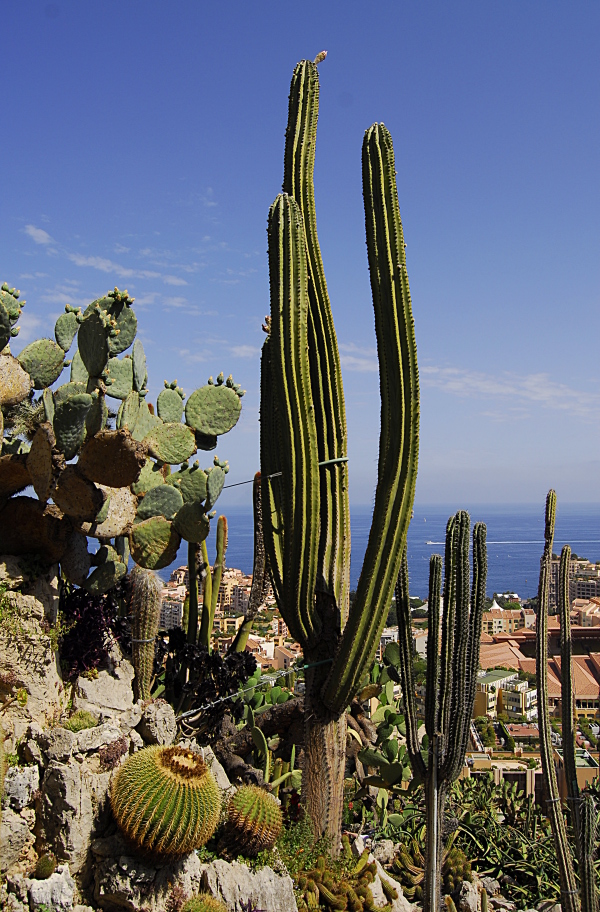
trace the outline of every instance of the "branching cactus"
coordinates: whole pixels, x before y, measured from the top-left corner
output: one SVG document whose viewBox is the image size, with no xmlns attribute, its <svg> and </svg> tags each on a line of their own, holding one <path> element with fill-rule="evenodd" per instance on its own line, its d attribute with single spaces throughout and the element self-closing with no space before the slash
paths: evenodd
<svg viewBox="0 0 600 912">
<path fill-rule="evenodd" d="M 419 406 L 416 348 L 390 132 L 380 123 L 366 131 L 363 146 L 363 183 L 367 244 L 380 368 L 381 426 L 378 480 L 372 526 L 356 599 L 349 611 L 350 543 L 346 420 L 340 361 L 316 228 L 313 177 L 319 89 L 316 63 L 303 61 L 295 68 L 290 91 L 283 188 L 269 212 L 268 235 L 271 306 L 261 364 L 261 463 L 264 536 L 269 570 L 278 606 L 293 636 L 302 644 L 306 665 L 305 774 L 302 793 L 317 832 L 330 835 L 337 850 L 341 824 L 346 738 L 344 710 L 358 690 L 379 642 L 399 569 L 412 509 L 417 467 Z"/>
<path fill-rule="evenodd" d="M 150 698 L 155 652 L 155 640 L 158 633 L 161 602 L 162 583 L 155 573 L 136 566 L 131 572 L 130 581 L 131 594 L 130 603 L 132 617 L 132 643 L 133 665 L 135 673 L 134 688 L 136 699 L 148 700 Z"/>
<path fill-rule="evenodd" d="M 0 391 L 2 451 L 0 458 L 0 551 L 10 554 L 35 554 L 48 564 L 58 561 L 67 580 L 96 594 L 106 593 L 126 574 L 129 555 L 139 566 L 156 571 L 174 562 L 182 539 L 197 547 L 208 535 L 210 513 L 223 487 L 228 465 L 217 458 L 208 470 L 187 463 L 196 450 L 214 450 L 218 437 L 232 429 L 239 419 L 243 391 L 231 376 L 220 374 L 186 398 L 177 381 L 167 382 L 158 397 L 156 411 L 147 401 L 147 367 L 131 296 L 116 288 L 83 309 L 68 305 L 55 324 L 55 339 L 36 339 L 13 358 L 8 345 L 23 305 L 18 291 L 5 284 L 0 291 Z M 112 399 L 120 403 L 114 429 L 106 400 Z M 91 555 L 86 538 L 96 538 L 103 546 Z M 37 498 L 18 495 L 32 485 Z M 59 386 L 66 366 L 70 365 L 70 379 Z M 183 463 L 179 470 L 171 474 L 171 466 Z M 71 361 L 65 358 L 74 349 Z"/>
<path fill-rule="evenodd" d="M 547 677 L 548 659 L 548 615 L 552 552 L 554 536 L 556 508 L 556 493 L 551 489 L 547 495 L 545 514 L 545 546 L 540 562 L 540 572 L 538 592 L 538 610 L 536 622 L 536 665 L 538 704 L 538 724 L 540 735 L 540 753 L 546 792 L 546 812 L 552 828 L 560 876 L 562 912 L 579 912 L 578 892 L 558 788 L 552 747 Z M 572 720 L 568 724 L 566 742 L 573 733 Z M 573 709 L 567 688 L 566 696 L 570 706 L 565 712 Z M 563 681 L 569 670 L 563 668 Z M 564 608 L 564 592 L 560 598 Z"/>
<path fill-rule="evenodd" d="M 405 708 L 407 746 L 414 777 L 425 784 L 427 815 L 427 834 L 424 887 L 424 912 L 437 912 L 441 907 L 441 876 L 443 856 L 442 828 L 446 798 L 450 787 L 461 771 L 467 746 L 476 687 L 487 569 L 486 526 L 479 522 L 473 528 L 473 579 L 469 590 L 469 515 L 461 510 L 447 522 L 443 600 L 443 618 L 440 624 L 440 601 L 442 581 L 442 557 L 433 554 L 430 561 L 425 722 L 428 744 L 428 758 L 424 760 L 419 739 L 412 660 L 413 656 L 407 562 L 404 556 L 396 590 L 400 659 L 399 665 Z"/>
</svg>

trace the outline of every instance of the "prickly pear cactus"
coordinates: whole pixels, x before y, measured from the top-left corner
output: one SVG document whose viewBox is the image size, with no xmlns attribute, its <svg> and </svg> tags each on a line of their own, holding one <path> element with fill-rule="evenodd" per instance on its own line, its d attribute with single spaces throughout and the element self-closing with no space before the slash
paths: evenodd
<svg viewBox="0 0 600 912">
<path fill-rule="evenodd" d="M 146 401 L 148 372 L 143 344 L 136 338 L 137 320 L 129 294 L 116 288 L 83 309 L 68 305 L 55 323 L 54 338 L 33 340 L 14 358 L 7 342 L 19 332 L 15 325 L 23 305 L 17 290 L 4 284 L 0 291 L 0 552 L 35 555 L 48 563 L 60 562 L 65 578 L 95 594 L 105 593 L 124 577 L 130 557 L 143 568 L 155 571 L 175 561 L 182 538 L 195 544 L 204 541 L 210 528 L 209 514 L 224 485 L 227 463 L 218 459 L 206 470 L 187 462 L 197 449 L 214 448 L 217 436 L 232 428 L 240 415 L 242 390 L 231 379 L 222 377 L 191 394 L 184 419 L 184 392 L 175 381 L 165 384 L 154 407 Z M 106 399 L 121 400 L 115 423 Z M 98 539 L 103 547 L 88 552 L 87 537 Z M 37 498 L 16 495 L 32 486 Z M 65 380 L 63 370 L 70 364 L 70 376 Z"/>
</svg>

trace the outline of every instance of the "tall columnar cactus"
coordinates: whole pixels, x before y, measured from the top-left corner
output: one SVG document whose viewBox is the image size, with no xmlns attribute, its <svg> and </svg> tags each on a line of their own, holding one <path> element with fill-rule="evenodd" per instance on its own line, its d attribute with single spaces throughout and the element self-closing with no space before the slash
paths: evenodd
<svg viewBox="0 0 600 912">
<path fill-rule="evenodd" d="M 132 643 L 133 665 L 135 673 L 134 688 L 136 699 L 149 700 L 155 653 L 155 639 L 158 633 L 161 602 L 162 583 L 155 573 L 136 566 L 131 572 L 130 581 L 131 592 L 130 605 L 132 617 Z"/>
<path fill-rule="evenodd" d="M 414 776 L 425 783 L 427 815 L 427 835 L 424 886 L 424 912 L 437 912 L 441 903 L 441 876 L 443 857 L 443 826 L 445 803 L 449 788 L 462 769 L 468 740 L 476 687 L 487 569 L 486 526 L 479 522 L 473 528 L 473 579 L 469 591 L 469 515 L 462 510 L 449 520 L 446 532 L 445 565 L 440 649 L 440 604 L 442 573 L 442 558 L 435 554 L 430 559 L 425 724 L 429 743 L 427 762 L 423 758 L 417 733 L 418 727 L 412 663 L 413 656 L 407 561 L 404 557 L 396 591 L 399 636 L 401 681 L 406 713 L 407 746 Z"/>
<path fill-rule="evenodd" d="M 566 828 L 559 795 L 552 746 L 547 677 L 548 661 L 548 615 L 552 552 L 554 535 L 556 508 L 556 495 L 554 490 L 550 490 L 547 496 L 545 514 L 545 546 L 540 562 L 540 573 L 538 591 L 538 610 L 536 622 L 536 668 L 538 703 L 538 724 L 540 735 L 540 753 L 546 792 L 547 815 L 551 824 L 557 856 L 561 884 L 561 903 L 563 912 L 578 912 L 579 906 L 577 886 L 567 838 Z M 572 732 L 572 722 L 568 730 Z"/>
<path fill-rule="evenodd" d="M 212 570 L 209 562 L 206 541 L 201 542 L 201 554 L 204 567 L 203 596 L 203 607 L 199 638 L 199 643 L 209 648 L 218 598 L 225 562 L 225 556 L 227 548 L 228 534 L 227 520 L 225 516 L 220 516 L 217 521 L 216 542 L 216 558 Z M 191 628 L 191 610 L 190 613 L 190 623 Z M 188 629 L 188 641 L 189 639 L 189 628 Z"/>
<path fill-rule="evenodd" d="M 340 361 L 316 230 L 313 182 L 314 155 L 318 109 L 318 77 L 316 64 L 303 60 L 295 69 L 291 85 L 285 155 L 284 191 L 270 209 L 268 226 L 271 309 L 261 367 L 261 464 L 265 547 L 276 600 L 293 636 L 301 643 L 307 664 L 305 753 L 307 758 L 303 794 L 316 828 L 339 842 L 346 732 L 343 711 L 358 690 L 364 672 L 372 660 L 389 607 L 411 516 L 417 468 L 419 406 L 416 349 L 390 133 L 379 123 L 367 130 L 363 145 L 363 183 L 368 253 L 380 369 L 381 429 L 378 478 L 372 527 L 356 599 L 348 610 L 350 551 L 346 424 Z"/>
<path fill-rule="evenodd" d="M 597 912 L 597 889 L 594 868 L 596 813 L 594 798 L 589 794 L 582 795 L 578 784 L 576 758 L 576 712 L 573 682 L 573 657 L 571 629 L 569 586 L 571 547 L 565 544 L 561 552 L 559 575 L 559 595 L 558 602 L 561 636 L 561 697 L 562 719 L 562 750 L 568 801 L 571 810 L 580 884 L 581 905 L 584 912 Z"/>
<path fill-rule="evenodd" d="M 252 583 L 248 605 L 243 622 L 238 631 L 230 648 L 229 652 L 241 652 L 245 650 L 249 635 L 258 611 L 264 600 L 268 578 L 263 531 L 261 475 L 259 471 L 255 476 L 253 484 L 254 553 Z"/>
</svg>

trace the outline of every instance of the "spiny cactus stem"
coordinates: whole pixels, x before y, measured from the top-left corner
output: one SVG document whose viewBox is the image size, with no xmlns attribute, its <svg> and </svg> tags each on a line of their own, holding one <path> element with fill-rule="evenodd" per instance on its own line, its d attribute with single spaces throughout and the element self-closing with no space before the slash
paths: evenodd
<svg viewBox="0 0 600 912">
<path fill-rule="evenodd" d="M 538 610 L 536 626 L 536 669 L 538 700 L 538 724 L 540 735 L 540 753 L 544 778 L 549 798 L 546 807 L 553 834 L 559 870 L 563 912 L 577 912 L 579 906 L 574 872 L 559 795 L 552 748 L 547 678 L 548 664 L 548 614 L 551 567 L 556 510 L 556 495 L 554 490 L 550 490 L 546 499 L 545 522 L 545 546 L 540 562 L 540 573 L 538 591 Z"/>
<path fill-rule="evenodd" d="M 223 571 L 227 546 L 227 519 L 223 516 L 219 516 L 217 523 L 216 546 L 217 550 L 215 562 L 211 572 L 205 539 L 200 546 L 202 560 L 206 569 L 204 580 L 203 595 L 203 606 L 199 639 L 199 643 L 210 649 L 210 641 Z"/>
<path fill-rule="evenodd" d="M 198 545 L 189 541 L 188 546 L 188 559 L 189 593 L 187 635 L 187 641 L 191 644 L 196 644 L 198 632 L 198 613 L 199 609 L 198 602 Z"/>
<path fill-rule="evenodd" d="M 254 550 L 252 585 L 250 593 L 249 602 L 245 617 L 228 652 L 244 652 L 253 622 L 264 599 L 268 578 L 264 538 L 263 533 L 261 472 L 256 472 L 253 483 Z"/>
<path fill-rule="evenodd" d="M 573 670 L 569 586 L 569 573 L 571 557 L 571 548 L 566 544 L 561 551 L 559 571 L 559 594 L 558 603 L 560 619 L 561 661 L 562 744 L 564 767 L 568 793 L 573 815 L 573 826 L 576 843 L 577 855 L 581 860 L 580 829 L 580 794 L 577 780 L 575 744 L 576 729 L 575 724 L 575 704 L 573 686 Z"/>
</svg>

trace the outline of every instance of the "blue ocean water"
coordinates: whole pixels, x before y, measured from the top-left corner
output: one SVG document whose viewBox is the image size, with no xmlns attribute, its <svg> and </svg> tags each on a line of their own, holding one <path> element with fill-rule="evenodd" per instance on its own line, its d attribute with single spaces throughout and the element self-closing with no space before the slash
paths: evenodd
<svg viewBox="0 0 600 912">
<path fill-rule="evenodd" d="M 487 524 L 488 556 L 487 594 L 491 596 L 495 592 L 515 592 L 524 599 L 537 593 L 540 556 L 543 548 L 544 503 L 537 505 L 478 505 L 468 508 L 473 522 L 482 521 Z M 408 553 L 411 596 L 427 597 L 430 554 L 443 553 L 446 522 L 457 506 L 425 505 L 416 506 L 408 535 Z M 558 554 L 563 544 L 569 543 L 575 553 L 592 561 L 600 561 L 600 504 L 584 505 L 558 504 L 554 550 Z M 247 573 L 252 573 L 253 551 L 253 526 L 251 509 L 232 508 L 227 511 L 229 539 L 226 561 L 228 567 L 236 567 Z M 353 506 L 351 510 L 352 551 L 351 556 L 351 586 L 355 589 L 360 572 L 370 530 L 372 510 L 371 506 Z M 187 562 L 186 545 L 180 549 L 177 561 L 160 572 L 161 577 L 168 579 L 173 568 Z M 209 558 L 214 560 L 214 522 L 208 542 Z"/>
</svg>

